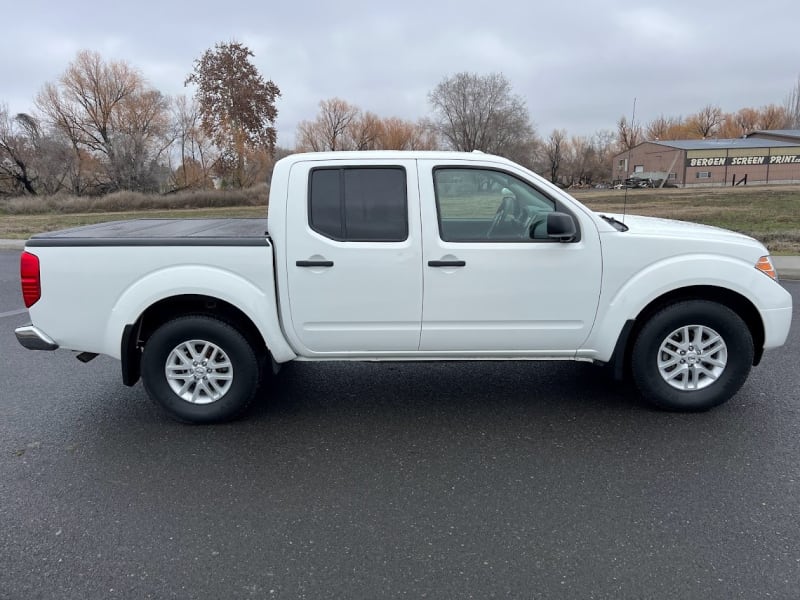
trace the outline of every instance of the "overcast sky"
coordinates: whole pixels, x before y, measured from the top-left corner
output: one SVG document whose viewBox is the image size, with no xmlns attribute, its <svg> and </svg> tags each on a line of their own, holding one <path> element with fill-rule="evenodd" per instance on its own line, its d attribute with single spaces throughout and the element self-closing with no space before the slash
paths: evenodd
<svg viewBox="0 0 800 600">
<path fill-rule="evenodd" d="M 516 1 L 492 0 L 365 2 L 350 0 L 320 2 L 172 0 L 98 3 L 85 0 L 5 1 L 2 9 L 3 33 L 0 37 L 0 99 L 13 113 L 33 110 L 33 98 L 46 81 L 55 81 L 80 49 L 96 50 L 106 59 L 123 60 L 140 69 L 151 85 L 169 95 L 194 93 L 182 85 L 196 58 L 217 42 L 237 40 L 255 52 L 254 62 L 264 77 L 273 80 L 281 90 L 277 125 L 280 146 L 293 147 L 297 122 L 315 117 L 319 101 L 336 96 L 383 117 L 416 119 L 430 114 L 427 95 L 444 77 L 463 71 L 485 74 L 501 71 L 524 99 L 540 135 L 562 127 L 572 134 L 589 135 L 600 129 L 613 129 L 621 114 L 630 118 L 634 97 L 637 101 L 637 123 L 659 116 L 685 116 L 710 103 L 729 111 L 783 102 L 800 76 L 800 0 L 704 0 L 608 0 Z"/>
</svg>

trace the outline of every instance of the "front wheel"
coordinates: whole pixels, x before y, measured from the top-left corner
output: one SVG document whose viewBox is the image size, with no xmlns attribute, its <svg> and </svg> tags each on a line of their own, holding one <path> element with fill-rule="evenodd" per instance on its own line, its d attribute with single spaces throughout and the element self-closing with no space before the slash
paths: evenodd
<svg viewBox="0 0 800 600">
<path fill-rule="evenodd" d="M 634 343 L 631 364 L 634 380 L 645 399 L 659 408 L 680 411 L 703 411 L 724 403 L 738 391 L 746 380 L 753 362 L 754 348 L 751 333 L 741 317 L 727 307 L 711 301 L 694 300 L 677 303 L 666 307 L 651 317 L 643 326 Z"/>
<path fill-rule="evenodd" d="M 183 422 L 202 423 L 222 422 L 234 418 L 249 406 L 258 388 L 260 368 L 255 351 L 242 334 L 232 326 L 215 318 L 201 315 L 178 318 L 163 324 L 147 339 L 142 356 L 142 380 L 148 395 L 174 418 Z"/>
</svg>

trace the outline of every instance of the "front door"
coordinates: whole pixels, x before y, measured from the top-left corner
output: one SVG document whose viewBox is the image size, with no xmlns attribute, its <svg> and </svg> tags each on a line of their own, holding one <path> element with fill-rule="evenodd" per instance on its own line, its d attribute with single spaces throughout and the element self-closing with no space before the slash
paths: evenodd
<svg viewBox="0 0 800 600">
<path fill-rule="evenodd" d="M 590 333 L 598 305 L 601 281 L 601 252 L 597 231 L 592 227 L 582 227 L 576 240 L 566 243 L 548 239 L 546 232 L 547 213 L 565 209 L 527 180 L 524 174 L 487 167 L 444 166 L 430 161 L 418 161 L 421 197 L 431 199 L 422 204 L 424 247 L 423 257 L 424 297 L 420 350 L 439 354 L 466 355 L 537 355 L 566 356 L 573 355 Z"/>
</svg>

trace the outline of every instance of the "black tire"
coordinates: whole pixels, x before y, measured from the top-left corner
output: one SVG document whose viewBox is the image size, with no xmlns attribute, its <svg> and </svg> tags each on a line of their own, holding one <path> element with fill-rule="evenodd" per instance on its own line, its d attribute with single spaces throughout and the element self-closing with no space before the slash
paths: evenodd
<svg viewBox="0 0 800 600">
<path fill-rule="evenodd" d="M 230 420 L 244 412 L 252 401 L 259 386 L 260 365 L 256 353 L 245 337 L 234 327 L 218 319 L 203 315 L 194 315 L 174 319 L 160 326 L 146 342 L 142 356 L 141 369 L 143 384 L 149 396 L 176 420 L 192 423 L 212 423 Z M 175 374 L 171 383 L 166 374 L 168 368 Z M 182 397 L 174 387 L 186 388 Z"/>
<path fill-rule="evenodd" d="M 632 373 L 637 386 L 646 401 L 659 408 L 674 411 L 703 411 L 722 404 L 735 395 L 744 383 L 753 364 L 754 347 L 751 333 L 741 317 L 725 306 L 711 301 L 691 300 L 669 305 L 650 317 L 639 332 L 634 343 L 631 360 Z M 717 333 L 724 346 L 714 339 Z"/>
</svg>

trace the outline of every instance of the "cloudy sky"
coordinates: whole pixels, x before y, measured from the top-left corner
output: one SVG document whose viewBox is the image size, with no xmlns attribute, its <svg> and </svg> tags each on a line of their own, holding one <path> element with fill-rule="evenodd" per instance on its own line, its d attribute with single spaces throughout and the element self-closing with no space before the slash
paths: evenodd
<svg viewBox="0 0 800 600">
<path fill-rule="evenodd" d="M 572 134 L 589 135 L 600 129 L 613 129 L 619 116 L 631 114 L 634 97 L 637 101 L 637 123 L 659 116 L 685 116 L 710 103 L 729 111 L 783 102 L 800 76 L 800 0 L 704 0 L 612 0 L 516 1 L 496 0 L 424 1 L 338 0 L 329 2 L 172 0 L 100 3 L 83 0 L 4 2 L 0 55 L 0 100 L 13 112 L 32 111 L 34 96 L 46 81 L 55 81 L 80 49 L 96 50 L 106 59 L 124 60 L 141 70 L 151 85 L 169 95 L 194 93 L 182 85 L 196 58 L 216 42 L 238 40 L 252 49 L 260 73 L 280 86 L 278 127 L 280 145 L 292 147 L 297 122 L 314 118 L 320 100 L 337 96 L 378 115 L 416 119 L 430 114 L 427 95 L 444 77 L 464 70 L 480 74 L 502 72 L 526 102 L 540 135 L 562 127 Z"/>
</svg>

